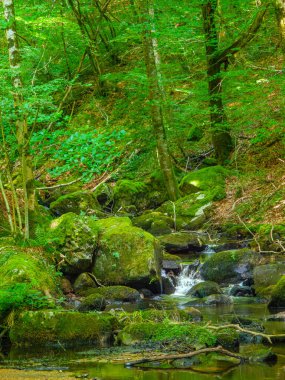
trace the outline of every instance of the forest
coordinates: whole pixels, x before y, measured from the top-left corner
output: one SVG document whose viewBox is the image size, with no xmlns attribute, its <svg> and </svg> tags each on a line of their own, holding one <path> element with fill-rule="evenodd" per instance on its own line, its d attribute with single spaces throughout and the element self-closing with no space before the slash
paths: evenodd
<svg viewBox="0 0 285 380">
<path fill-rule="evenodd" d="M 285 46 L 285 0 L 44 0 L 2 0 L 0 21 L 0 379 L 20 379 L 175 380 L 255 380 L 285 379 Z"/>
</svg>

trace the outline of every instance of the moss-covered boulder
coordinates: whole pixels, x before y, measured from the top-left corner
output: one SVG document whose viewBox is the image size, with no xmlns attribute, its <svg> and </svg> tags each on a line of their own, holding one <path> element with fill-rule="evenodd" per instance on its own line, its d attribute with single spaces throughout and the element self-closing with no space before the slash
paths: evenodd
<svg viewBox="0 0 285 380">
<path fill-rule="evenodd" d="M 133 210 L 134 213 L 139 210 L 143 210 L 147 208 L 149 203 L 148 198 L 148 194 L 146 184 L 143 182 L 123 179 L 125 180 L 119 180 L 116 184 L 114 188 L 114 211 L 126 212 L 127 214 L 131 210 Z M 130 206 L 134 207 L 130 210 Z"/>
<path fill-rule="evenodd" d="M 92 268 L 93 258 L 98 242 L 98 228 L 92 217 L 82 217 L 73 213 L 67 213 L 56 219 L 51 222 L 48 232 L 47 231 L 50 242 L 61 255 L 60 260 L 60 269 L 67 274 L 79 274 L 87 271 Z"/>
<path fill-rule="evenodd" d="M 154 211 L 152 212 L 147 212 L 137 217 L 133 218 L 132 222 L 136 226 L 141 228 L 147 231 L 156 236 L 168 234 L 170 234 L 174 228 L 174 219 L 160 212 Z"/>
<path fill-rule="evenodd" d="M 209 296 L 213 294 L 220 294 L 223 292 L 222 291 L 218 284 L 212 281 L 204 281 L 206 282 L 201 282 L 195 285 L 187 292 L 187 296 L 190 296 L 199 298 L 203 298 Z"/>
<path fill-rule="evenodd" d="M 205 239 L 204 242 L 202 237 L 194 232 L 177 232 L 179 233 L 174 233 L 162 236 L 158 238 L 161 244 L 167 252 L 172 253 L 179 253 L 196 252 L 200 252 L 206 247 L 205 243 Z"/>
<path fill-rule="evenodd" d="M 104 297 L 102 295 L 94 293 L 95 294 L 90 294 L 90 295 L 86 297 L 81 300 L 77 309 L 79 311 L 101 311 L 105 310 L 106 306 L 106 301 Z"/>
<path fill-rule="evenodd" d="M 281 278 L 285 273 L 285 263 L 284 262 L 280 263 L 276 263 L 261 265 L 254 267 L 253 271 L 254 287 L 256 294 L 262 296 L 269 296 L 272 292 L 274 287 Z"/>
<path fill-rule="evenodd" d="M 217 344 L 222 346 L 222 347 L 232 351 L 237 351 L 239 347 L 240 341 L 239 334 L 236 330 L 228 328 L 229 329 L 224 329 L 219 331 L 218 330 L 216 334 L 217 336 Z"/>
<path fill-rule="evenodd" d="M 103 183 L 97 187 L 93 193 L 93 195 L 96 200 L 103 210 L 108 210 L 112 207 L 114 200 L 114 195 L 113 186 L 107 183 Z"/>
<path fill-rule="evenodd" d="M 83 212 L 87 214 L 93 214 L 97 212 L 99 217 L 102 213 L 98 203 L 92 193 L 85 191 L 77 191 L 75 192 L 60 196 L 57 200 L 53 201 L 50 205 L 50 209 L 56 216 L 72 212 L 77 214 L 81 214 Z"/>
<path fill-rule="evenodd" d="M 213 281 L 219 283 L 225 283 L 238 282 L 246 279 L 252 277 L 252 272 L 254 264 L 257 260 L 257 256 L 250 249 L 244 248 L 246 249 L 224 251 L 216 253 L 212 255 L 206 260 L 201 269 L 201 274 L 205 280 Z"/>
<path fill-rule="evenodd" d="M 108 301 L 113 302 L 111 301 L 128 302 L 135 302 L 139 300 L 140 300 L 140 293 L 135 289 L 126 286 L 122 286 L 118 285 L 119 286 L 104 286 L 99 288 L 93 289 L 91 289 L 91 288 L 84 292 L 81 292 L 81 294 L 86 295 L 97 294 L 102 296 Z"/>
<path fill-rule="evenodd" d="M 9 336 L 12 343 L 19 346 L 74 346 L 82 344 L 95 343 L 103 343 L 107 341 L 111 338 L 114 329 L 116 325 L 116 319 L 112 315 L 93 312 L 94 313 L 85 313 L 65 311 L 47 310 L 31 312 L 31 311 L 21 313 L 9 331 Z"/>
<path fill-rule="evenodd" d="M 96 284 L 95 284 L 94 280 L 91 275 L 85 272 L 83 273 L 81 273 L 76 279 L 73 285 L 74 291 L 77 292 L 81 292 L 90 288 L 97 288 Z"/>
<path fill-rule="evenodd" d="M 218 165 L 204 168 L 196 171 L 191 172 L 184 176 L 180 183 L 179 187 L 182 192 L 186 194 L 199 191 L 205 191 L 209 194 L 211 194 L 211 197 L 214 201 L 223 199 L 226 195 L 225 190 L 225 180 L 228 173 L 226 169 Z M 196 191 L 192 190 L 196 188 Z"/>
<path fill-rule="evenodd" d="M 233 302 L 231 297 L 227 295 L 221 294 L 212 294 L 212 295 L 204 297 L 205 298 L 196 298 L 187 302 L 183 306 L 187 307 L 189 306 L 193 306 L 197 307 L 202 306 L 216 306 L 231 305 Z"/>
<path fill-rule="evenodd" d="M 270 301 L 268 307 L 271 308 L 285 307 L 285 276 L 282 276 L 281 278 L 274 287 L 272 292 Z"/>
<path fill-rule="evenodd" d="M 196 230 L 202 227 L 206 221 L 212 209 L 212 203 L 213 197 L 211 193 L 201 192 L 196 193 L 188 195 L 184 197 L 180 198 L 175 202 L 167 201 L 156 210 L 173 219 L 175 229 L 179 231 L 182 230 Z"/>
<path fill-rule="evenodd" d="M 131 221 L 127 218 L 109 218 L 98 221 L 96 225 L 99 229 L 99 248 L 96 257 L 93 272 L 96 277 L 101 283 L 106 284 L 120 285 L 125 284 L 133 286 L 137 288 L 146 287 L 155 277 L 160 275 L 160 271 L 162 259 L 162 252 L 158 241 L 150 234 L 137 227 L 131 226 Z"/>
<path fill-rule="evenodd" d="M 216 342 L 216 336 L 204 327 L 193 324 L 185 323 L 176 323 L 166 322 L 162 323 L 150 322 L 136 322 L 128 325 L 118 334 L 118 341 L 125 345 L 130 345 L 146 341 L 156 342 L 182 341 L 190 346 L 196 346 L 200 347 L 207 346 L 213 346 Z"/>
</svg>

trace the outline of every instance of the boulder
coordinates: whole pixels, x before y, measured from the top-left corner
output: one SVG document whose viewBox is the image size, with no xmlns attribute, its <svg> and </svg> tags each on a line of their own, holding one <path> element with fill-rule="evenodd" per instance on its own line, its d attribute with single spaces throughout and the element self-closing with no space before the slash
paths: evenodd
<svg viewBox="0 0 285 380">
<path fill-rule="evenodd" d="M 62 279 L 61 277 L 60 283 L 60 287 L 64 295 L 68 294 L 73 293 L 73 288 L 71 283 L 70 280 L 64 277 Z"/>
<path fill-rule="evenodd" d="M 178 233 L 174 233 L 162 236 L 158 238 L 161 244 L 167 252 L 172 253 L 182 253 L 195 252 L 199 252 L 203 251 L 206 246 L 203 242 L 203 239 L 197 234 L 189 232 L 185 233 L 179 232 Z"/>
<path fill-rule="evenodd" d="M 128 302 L 136 302 L 140 300 L 140 293 L 135 289 L 125 286 L 105 286 L 99 288 L 93 289 L 89 289 L 84 292 L 80 293 L 83 295 L 87 295 L 85 296 L 96 294 L 102 296 L 108 301 L 113 302 L 111 301 Z"/>
<path fill-rule="evenodd" d="M 225 295 L 221 294 L 213 294 L 204 298 L 203 299 L 205 305 L 210 306 L 225 305 L 229 305 L 233 303 L 233 302 L 230 296 Z"/>
<path fill-rule="evenodd" d="M 169 234 L 171 233 L 173 228 L 174 228 L 174 219 L 162 213 L 157 211 L 152 211 L 154 212 L 147 212 L 137 217 L 133 218 L 133 221 L 132 219 L 134 225 L 143 229 L 147 231 L 156 236 L 162 235 Z"/>
<path fill-rule="evenodd" d="M 193 171 L 184 176 L 180 183 L 179 188 L 181 192 L 187 194 L 199 191 L 205 191 L 210 194 L 213 201 L 221 200 L 226 197 L 225 186 L 225 180 L 228 173 L 226 169 L 218 165 L 204 168 L 199 170 Z"/>
<path fill-rule="evenodd" d="M 239 250 L 234 250 L 219 252 L 212 255 L 206 260 L 201 269 L 201 274 L 205 280 L 215 281 L 214 282 L 226 284 L 238 282 L 252 277 L 252 272 L 254 264 L 258 257 L 253 252 L 246 248 Z"/>
<path fill-rule="evenodd" d="M 230 291 L 230 295 L 236 297 L 245 297 L 254 296 L 255 294 L 253 289 L 249 286 L 238 285 L 234 285 L 231 289 Z"/>
<path fill-rule="evenodd" d="M 84 313 L 68 311 L 54 310 L 43 310 L 39 311 L 29 311 L 21 313 L 18 317 L 16 322 L 12 325 L 9 333 L 9 337 L 13 345 L 22 346 L 56 346 L 60 347 L 65 346 L 73 346 L 93 343 L 100 344 L 110 340 L 116 327 L 116 319 L 112 315 L 99 313 L 95 312 L 91 313 Z"/>
<path fill-rule="evenodd" d="M 210 281 L 204 281 L 206 282 L 201 282 L 195 285 L 187 292 L 187 296 L 190 296 L 199 298 L 203 298 L 209 296 L 213 294 L 220 294 L 223 292 L 222 291 L 217 283 Z"/>
<path fill-rule="evenodd" d="M 60 269 L 66 274 L 71 274 L 69 275 L 78 274 L 88 271 L 92 267 L 93 259 L 98 243 L 98 229 L 94 220 L 90 217 L 82 217 L 73 213 L 67 213 L 56 219 L 51 222 L 48 233 L 48 238 L 50 242 L 61 255 L 59 259 L 60 265 Z"/>
<path fill-rule="evenodd" d="M 284 261 L 279 263 L 267 264 L 254 267 L 253 273 L 254 285 L 255 292 L 259 295 L 265 296 L 270 295 L 273 289 L 273 285 L 277 283 L 285 273 L 285 265 Z"/>
<path fill-rule="evenodd" d="M 279 312 L 279 313 L 272 315 L 271 315 L 268 317 L 267 318 L 268 321 L 272 321 L 285 322 L 285 312 Z"/>
<path fill-rule="evenodd" d="M 114 200 L 114 195 L 113 186 L 107 183 L 103 183 L 97 187 L 93 193 L 93 195 L 97 202 L 102 208 L 104 210 L 108 210 L 112 207 Z"/>
<path fill-rule="evenodd" d="M 76 214 L 80 214 L 83 212 L 87 214 L 93 214 L 97 212 L 98 216 L 102 215 L 102 212 L 100 211 L 100 207 L 98 203 L 91 192 L 85 191 L 80 190 L 75 192 L 60 196 L 57 200 L 53 201 L 50 205 L 50 209 L 54 215 L 59 216 L 71 212 Z"/>
<path fill-rule="evenodd" d="M 95 294 L 91 294 L 83 299 L 81 301 L 78 306 L 77 310 L 80 311 L 103 311 L 106 307 L 106 301 L 104 297 L 102 295 L 94 293 Z"/>
<path fill-rule="evenodd" d="M 121 285 L 126 284 L 137 288 L 148 287 L 149 283 L 156 278 L 159 279 L 162 261 L 162 251 L 158 242 L 152 235 L 137 227 L 132 226 L 130 219 L 113 217 L 98 221 L 96 224 L 99 229 L 99 248 L 95 260 L 93 271 L 94 275 L 102 284 L 109 285 Z"/>
<path fill-rule="evenodd" d="M 285 307 L 285 276 L 282 276 L 281 278 L 274 287 L 272 292 L 270 301 L 268 305 L 269 308 L 272 308 Z"/>
<path fill-rule="evenodd" d="M 148 204 L 149 204 L 147 188 L 146 183 L 137 181 L 122 179 L 124 180 L 119 180 L 116 184 L 114 188 L 114 211 L 122 213 L 129 213 L 131 209 L 130 208 L 131 205 L 134 214 L 139 210 L 143 210 L 148 208 Z"/>
<path fill-rule="evenodd" d="M 76 279 L 73 286 L 76 293 L 79 292 L 81 292 L 88 289 L 89 288 L 97 288 L 97 287 L 94 281 L 90 275 L 88 273 L 84 272 L 85 273 L 81 273 Z"/>
</svg>

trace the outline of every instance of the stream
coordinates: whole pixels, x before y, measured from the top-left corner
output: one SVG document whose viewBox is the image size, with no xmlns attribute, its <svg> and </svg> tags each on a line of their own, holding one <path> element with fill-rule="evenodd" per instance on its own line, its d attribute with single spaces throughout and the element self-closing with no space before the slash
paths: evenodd
<svg viewBox="0 0 285 380">
<path fill-rule="evenodd" d="M 136 359 L 143 352 L 147 352 L 151 349 L 147 344 L 145 348 L 125 347 L 83 347 L 75 349 L 68 349 L 64 348 L 39 350 L 36 346 L 32 349 L 14 348 L 0 355 L 0 380 L 23 379 L 27 380 L 32 379 L 74 379 L 82 378 L 98 380 L 185 380 L 212 380 L 216 379 L 233 380 L 285 380 L 285 343 L 281 344 L 274 344 L 273 350 L 278 356 L 278 363 L 271 365 L 262 363 L 244 364 L 224 370 L 229 367 L 227 362 L 219 359 L 213 367 L 207 367 L 207 373 L 203 372 L 203 367 L 189 369 L 179 368 L 172 369 L 144 368 L 125 368 L 123 363 Z M 234 318 L 251 318 L 262 323 L 265 328 L 265 333 L 273 334 L 284 333 L 285 329 L 285 322 L 270 321 L 266 320 L 270 313 L 265 303 L 259 303 L 255 297 L 233 297 L 233 304 L 213 307 L 206 306 L 198 307 L 202 313 L 204 322 L 210 321 L 214 323 L 228 323 Z M 202 280 L 197 270 L 189 270 L 188 264 L 184 264 L 175 286 L 175 292 L 170 295 L 157 296 L 149 300 L 143 300 L 137 304 L 108 305 L 108 309 L 122 307 L 127 311 L 131 311 L 155 307 L 170 309 L 176 307 L 184 309 L 186 303 L 192 298 L 186 295 L 188 290 L 194 285 Z M 243 344 L 239 345 L 241 354 L 262 346 L 256 343 Z M 210 247 L 202 255 L 214 254 Z M 222 290 L 227 294 L 227 289 Z"/>
</svg>

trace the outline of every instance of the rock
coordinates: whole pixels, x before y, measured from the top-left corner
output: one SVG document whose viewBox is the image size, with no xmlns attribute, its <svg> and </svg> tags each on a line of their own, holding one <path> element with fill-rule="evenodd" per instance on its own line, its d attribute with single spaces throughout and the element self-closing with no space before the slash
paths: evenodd
<svg viewBox="0 0 285 380">
<path fill-rule="evenodd" d="M 136 302 L 140 300 L 140 293 L 135 289 L 125 286 L 106 286 L 94 289 L 89 289 L 84 292 L 80 293 L 83 295 L 93 295 L 95 294 L 103 296 L 107 301 L 132 302 Z"/>
<path fill-rule="evenodd" d="M 249 355 L 249 359 L 250 363 L 254 363 L 258 362 L 261 363 L 267 363 L 274 364 L 276 363 L 278 359 L 277 355 L 273 352 L 272 353 L 271 349 L 261 348 L 250 353 Z"/>
<path fill-rule="evenodd" d="M 74 290 L 76 293 L 81 292 L 89 288 L 97 288 L 97 287 L 94 281 L 88 273 L 81 273 L 76 279 L 73 286 L 74 286 Z"/>
<path fill-rule="evenodd" d="M 147 212 L 137 217 L 133 218 L 133 221 L 132 219 L 134 225 L 143 229 L 151 233 L 156 236 L 162 235 L 165 234 L 169 234 L 171 233 L 173 228 L 174 228 L 174 220 L 170 217 L 160 212 L 154 211 L 152 212 Z"/>
<path fill-rule="evenodd" d="M 200 238 L 198 234 L 187 232 L 188 233 L 177 232 L 179 233 L 174 233 L 166 235 L 159 237 L 159 241 L 164 247 L 167 252 L 172 253 L 180 253 L 197 252 L 201 252 L 206 246 Z"/>
<path fill-rule="evenodd" d="M 139 289 L 139 293 L 140 293 L 142 298 L 148 298 L 146 299 L 154 297 L 154 295 L 149 289 L 141 288 L 143 289 Z"/>
<path fill-rule="evenodd" d="M 191 321 L 200 322 L 203 320 L 203 317 L 200 311 L 197 309 L 193 307 L 186 307 L 183 309 L 190 317 Z"/>
<path fill-rule="evenodd" d="M 175 291 L 176 284 L 177 284 L 175 276 L 168 276 L 166 273 L 164 277 L 163 275 L 161 279 L 162 283 L 162 286 L 163 294 L 165 294 L 169 295 L 174 293 Z"/>
<path fill-rule="evenodd" d="M 217 331 L 217 344 L 222 346 L 222 347 L 231 351 L 238 351 L 240 342 L 239 339 L 239 333 L 233 329 L 227 329 L 225 330 Z"/>
<path fill-rule="evenodd" d="M 162 268 L 166 270 L 170 270 L 175 271 L 176 274 L 181 271 L 181 263 L 182 261 L 180 257 L 175 255 L 163 252 L 163 255 Z"/>
<path fill-rule="evenodd" d="M 210 305 L 208 306 L 217 305 L 229 305 L 233 303 L 233 302 L 230 296 L 225 295 L 221 294 L 213 294 L 204 298 L 203 299 L 205 305 Z"/>
<path fill-rule="evenodd" d="M 271 296 L 271 299 L 268 305 L 269 308 L 272 308 L 285 307 L 285 276 L 282 276 L 273 289 Z"/>
<path fill-rule="evenodd" d="M 101 283 L 119 285 L 124 284 L 137 287 L 135 288 L 147 287 L 152 280 L 160 276 L 162 260 L 162 251 L 158 242 L 153 236 L 139 228 L 132 226 L 131 221 L 127 218 L 109 218 L 95 222 L 99 230 L 99 248 L 96 257 L 93 272 L 96 277 Z"/>
<path fill-rule="evenodd" d="M 273 289 L 273 285 L 275 285 L 281 279 L 282 275 L 285 275 L 285 262 L 280 263 L 268 264 L 256 266 L 253 270 L 254 288 L 258 296 L 259 295 L 266 296 L 270 295 Z"/>
<path fill-rule="evenodd" d="M 254 263 L 258 257 L 253 252 L 245 248 L 245 249 L 220 252 L 216 253 L 212 255 L 206 260 L 201 269 L 201 274 L 205 280 L 216 281 L 214 282 L 227 284 L 241 281 L 252 277 L 252 272 Z"/>
<path fill-rule="evenodd" d="M 148 200 L 148 194 L 146 184 L 142 182 L 123 179 L 124 180 L 119 180 L 116 184 L 114 188 L 114 211 L 117 212 L 117 211 L 124 212 L 129 212 L 129 206 L 134 206 L 134 214 L 139 210 L 143 210 L 148 208 L 149 201 Z"/>
<path fill-rule="evenodd" d="M 252 319 L 246 318 L 239 316 L 235 316 L 237 317 L 232 318 L 231 323 L 233 324 L 237 324 L 246 329 L 252 330 L 255 331 L 262 332 L 266 329 L 265 328 L 259 321 Z"/>
<path fill-rule="evenodd" d="M 73 292 L 73 288 L 71 283 L 70 280 L 64 277 L 62 279 L 61 277 L 60 283 L 60 287 L 64 295 L 65 294 L 69 294 Z"/>
<path fill-rule="evenodd" d="M 195 285 L 187 292 L 187 296 L 190 296 L 199 298 L 203 298 L 209 296 L 213 294 L 220 294 L 223 292 L 222 291 L 217 283 L 210 281 L 204 281 L 206 282 L 201 282 Z"/>
<path fill-rule="evenodd" d="M 114 193 L 113 188 L 110 184 L 106 183 L 103 183 L 97 187 L 93 193 L 93 195 L 96 200 L 103 210 L 109 210 L 112 206 L 114 202 Z"/>
<path fill-rule="evenodd" d="M 186 194 L 193 192 L 193 186 L 199 191 L 206 191 L 211 194 L 212 201 L 220 200 L 226 197 L 225 188 L 225 179 L 229 172 L 221 166 L 217 165 L 218 166 L 213 166 L 204 168 L 196 171 L 193 171 L 184 176 L 179 186 L 179 190 Z"/>
<path fill-rule="evenodd" d="M 235 285 L 231 288 L 230 292 L 230 296 L 239 297 L 250 297 L 255 295 L 253 289 L 249 286 Z"/>
<path fill-rule="evenodd" d="M 59 216 L 71 212 L 77 214 L 79 214 L 83 212 L 87 214 L 96 214 L 101 217 L 102 213 L 99 205 L 91 192 L 81 190 L 61 196 L 50 204 L 50 209 L 54 215 Z"/>
<path fill-rule="evenodd" d="M 106 301 L 104 297 L 102 295 L 98 294 L 94 293 L 96 294 L 91 294 L 83 299 L 81 301 L 77 309 L 79 311 L 93 311 L 98 310 L 96 311 L 101 311 L 105 310 L 106 306 Z"/>
<path fill-rule="evenodd" d="M 180 198 L 174 203 L 170 201 L 166 202 L 156 210 L 164 214 L 167 216 L 172 218 L 175 224 L 175 228 L 177 231 L 184 230 L 196 230 L 201 228 L 206 221 L 212 209 L 212 194 L 210 194 L 199 192 L 200 193 L 191 194 L 187 196 Z"/>
<path fill-rule="evenodd" d="M 268 321 L 278 321 L 285 322 L 285 312 L 279 312 L 279 313 L 272 315 L 268 317 L 267 318 Z"/>
<path fill-rule="evenodd" d="M 12 325 L 9 333 L 9 337 L 13 345 L 24 346 L 56 346 L 60 347 L 65 346 L 74 346 L 91 343 L 102 344 L 110 339 L 116 326 L 116 319 L 108 313 L 104 314 L 95 312 L 91 313 L 85 313 L 56 310 L 42 310 L 40 311 L 29 311 L 21 313 L 18 317 L 16 322 Z"/>
<path fill-rule="evenodd" d="M 82 217 L 72 213 L 67 213 L 52 221 L 48 232 L 49 240 L 62 255 L 59 260 L 61 262 L 60 267 L 63 273 L 73 275 L 88 271 L 92 267 L 93 259 L 97 247 L 98 239 L 98 229 L 94 220 L 89 217 Z"/>
</svg>

